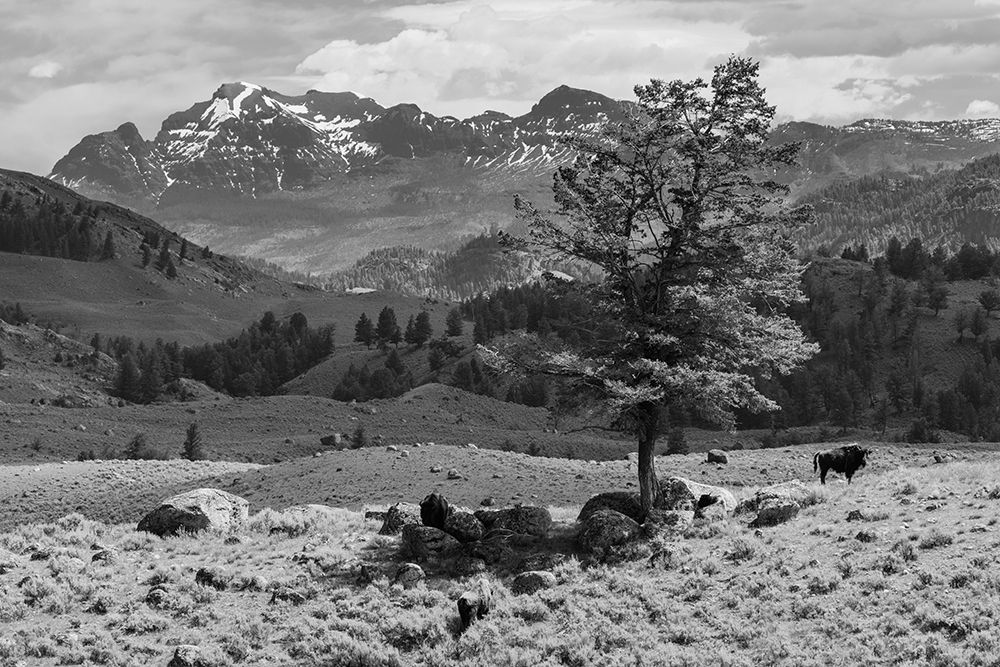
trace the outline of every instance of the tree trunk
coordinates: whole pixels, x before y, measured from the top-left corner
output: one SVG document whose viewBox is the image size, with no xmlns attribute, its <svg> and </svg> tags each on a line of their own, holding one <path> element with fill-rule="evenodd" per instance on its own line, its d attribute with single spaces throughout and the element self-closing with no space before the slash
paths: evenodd
<svg viewBox="0 0 1000 667">
<path fill-rule="evenodd" d="M 660 430 L 659 406 L 650 406 L 641 417 L 638 430 L 638 477 L 643 519 L 648 513 L 655 505 L 661 496 L 654 465 L 654 449 Z"/>
</svg>

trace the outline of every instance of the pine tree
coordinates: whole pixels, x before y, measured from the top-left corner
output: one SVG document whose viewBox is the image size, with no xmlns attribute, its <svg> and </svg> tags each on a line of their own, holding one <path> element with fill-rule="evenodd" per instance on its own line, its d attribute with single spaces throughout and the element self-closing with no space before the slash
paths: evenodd
<svg viewBox="0 0 1000 667">
<path fill-rule="evenodd" d="M 197 423 L 191 423 L 187 429 L 182 451 L 182 458 L 192 461 L 203 460 L 207 458 L 204 451 L 201 435 Z"/>
<path fill-rule="evenodd" d="M 144 268 L 148 267 L 151 261 L 152 253 L 152 248 L 145 242 L 140 245 L 140 250 L 142 254 L 142 267 Z"/>
<path fill-rule="evenodd" d="M 141 402 L 140 384 L 140 374 L 136 358 L 132 352 L 128 352 L 122 358 L 119 365 L 119 370 L 115 384 L 117 396 L 134 403 Z"/>
<path fill-rule="evenodd" d="M 473 339 L 476 344 L 479 345 L 485 344 L 488 340 L 487 329 L 482 316 L 481 315 L 477 315 L 474 322 L 473 335 Z"/>
<path fill-rule="evenodd" d="M 444 366 L 445 360 L 445 356 L 439 347 L 432 347 L 428 354 L 428 362 L 429 366 L 432 371 L 438 371 Z"/>
<path fill-rule="evenodd" d="M 433 335 L 433 329 L 430 320 L 430 314 L 426 311 L 421 311 L 417 316 L 415 322 L 415 334 L 414 339 L 417 346 L 421 347 L 430 340 Z"/>
<path fill-rule="evenodd" d="M 403 337 L 403 339 L 407 344 L 414 345 L 416 344 L 416 333 L 415 320 L 413 315 L 411 315 L 408 320 Z"/>
<path fill-rule="evenodd" d="M 380 313 L 378 319 L 375 331 L 378 340 L 382 346 L 399 339 L 399 327 L 396 320 L 396 316 L 392 308 L 385 306 Z"/>
<path fill-rule="evenodd" d="M 362 313 L 358 321 L 355 326 L 355 334 L 354 341 L 364 344 L 369 350 L 376 339 L 375 329 L 373 323 L 368 317 L 366 313 Z"/>
<path fill-rule="evenodd" d="M 5 367 L 5 359 L 4 354 L 2 348 L 0 348 L 0 370 L 3 370 Z"/>
<path fill-rule="evenodd" d="M 168 256 L 165 270 L 165 274 L 168 279 L 176 279 L 178 274 L 176 267 L 171 257 Z"/>
<path fill-rule="evenodd" d="M 180 246 L 179 255 L 179 260 L 182 261 L 187 258 L 188 242 L 186 238 L 182 238 L 182 241 Z"/>
<path fill-rule="evenodd" d="M 169 237 L 163 239 L 157 262 L 157 268 L 164 271 L 170 261 L 170 251 L 169 253 L 170 242 Z"/>
<path fill-rule="evenodd" d="M 460 311 L 457 307 L 450 310 L 446 318 L 446 335 L 449 337 L 453 337 L 462 335 L 464 328 L 463 318 Z"/>
</svg>

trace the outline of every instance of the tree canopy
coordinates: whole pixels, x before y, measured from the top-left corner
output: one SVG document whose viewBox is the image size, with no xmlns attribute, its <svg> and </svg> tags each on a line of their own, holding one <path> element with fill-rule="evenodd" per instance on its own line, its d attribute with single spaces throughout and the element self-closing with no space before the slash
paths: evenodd
<svg viewBox="0 0 1000 667">
<path fill-rule="evenodd" d="M 654 445 L 663 428 L 664 408 L 681 401 L 704 417 L 728 426 L 736 409 L 769 410 L 777 406 L 757 389 L 755 380 L 790 371 L 817 351 L 784 310 L 802 299 L 799 268 L 786 234 L 808 219 L 808 210 L 787 208 L 783 203 L 784 187 L 766 176 L 794 162 L 798 144 L 770 144 L 767 136 L 774 112 L 757 80 L 758 64 L 735 56 L 716 68 L 711 81 L 659 81 L 635 88 L 637 103 L 625 122 L 607 124 L 599 136 L 572 138 L 578 157 L 571 165 L 560 168 L 554 178 L 555 209 L 547 213 L 516 197 L 516 213 L 529 231 L 528 238 L 503 237 L 507 247 L 537 250 L 551 258 L 583 260 L 599 268 L 605 278 L 598 283 L 562 285 L 560 289 L 580 292 L 592 305 L 582 326 L 593 332 L 573 344 L 563 338 L 515 332 L 480 352 L 491 365 L 506 372 L 557 374 L 602 398 L 620 427 L 632 430 L 638 437 L 640 490 L 645 511 L 660 497 L 653 462 Z"/>
</svg>

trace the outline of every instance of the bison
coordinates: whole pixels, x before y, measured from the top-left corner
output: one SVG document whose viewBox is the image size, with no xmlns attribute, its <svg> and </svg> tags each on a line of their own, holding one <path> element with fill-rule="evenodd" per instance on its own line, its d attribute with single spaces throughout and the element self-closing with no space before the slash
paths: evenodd
<svg viewBox="0 0 1000 667">
<path fill-rule="evenodd" d="M 858 469 L 866 466 L 866 459 L 871 450 L 862 448 L 857 443 L 819 452 L 814 455 L 814 474 L 819 468 L 821 483 L 825 485 L 825 479 L 828 471 L 831 470 L 845 474 L 848 484 L 850 484 L 851 478 Z"/>
<path fill-rule="evenodd" d="M 443 529 L 447 518 L 449 514 L 449 504 L 446 498 L 437 492 L 433 492 L 422 500 L 420 504 L 421 521 L 424 526 L 428 526 Z"/>
</svg>

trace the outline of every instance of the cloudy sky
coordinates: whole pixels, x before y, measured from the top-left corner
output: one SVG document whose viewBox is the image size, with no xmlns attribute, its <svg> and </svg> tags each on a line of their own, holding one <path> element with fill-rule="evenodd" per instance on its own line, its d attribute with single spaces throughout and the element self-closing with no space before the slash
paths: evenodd
<svg viewBox="0 0 1000 667">
<path fill-rule="evenodd" d="M 563 83 L 627 99 L 634 84 L 652 78 L 689 78 L 710 73 L 711 67 L 733 53 L 751 55 L 761 61 L 761 77 L 781 118 L 841 124 L 865 117 L 932 119 L 1000 116 L 1000 0 L 210 0 L 45 0 L 0 3 L 0 166 L 44 173 L 84 135 L 109 129 L 133 120 L 145 137 L 152 137 L 167 114 L 208 98 L 222 82 L 246 79 L 290 95 L 312 88 L 331 91 L 352 90 L 385 104 L 412 101 L 431 113 L 464 117 L 489 109 L 521 114 L 546 92 Z"/>
</svg>

